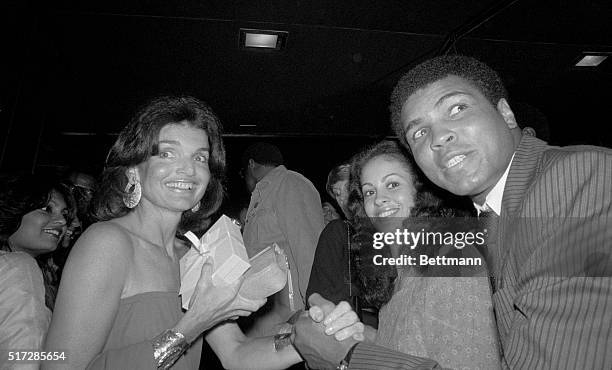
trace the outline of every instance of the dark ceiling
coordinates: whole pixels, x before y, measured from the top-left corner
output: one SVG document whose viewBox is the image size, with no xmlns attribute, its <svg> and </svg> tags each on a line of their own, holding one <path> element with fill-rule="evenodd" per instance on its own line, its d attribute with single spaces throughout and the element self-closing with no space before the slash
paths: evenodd
<svg viewBox="0 0 612 370">
<path fill-rule="evenodd" d="M 325 166 L 347 157 L 364 143 L 390 134 L 387 109 L 388 97 L 396 80 L 417 62 L 440 53 L 461 53 L 478 57 L 499 71 L 510 89 L 511 104 L 523 122 L 549 123 L 552 143 L 586 143 L 612 146 L 609 106 L 612 96 L 612 59 L 591 69 L 573 67 L 582 52 L 612 53 L 611 0 L 526 1 L 468 0 L 411 0 L 383 1 L 363 0 L 171 1 L 153 0 L 57 1 L 52 4 L 9 0 L 2 5 L 3 55 L 0 119 L 8 138 L 3 147 L 1 168 L 33 168 L 72 165 L 99 167 L 111 142 L 137 106 L 151 97 L 164 94 L 190 94 L 209 102 L 224 122 L 230 158 L 256 135 L 278 143 L 308 172 L 308 163 L 326 157 Z M 277 52 L 250 51 L 239 48 L 240 27 L 289 31 L 285 50 Z"/>
</svg>

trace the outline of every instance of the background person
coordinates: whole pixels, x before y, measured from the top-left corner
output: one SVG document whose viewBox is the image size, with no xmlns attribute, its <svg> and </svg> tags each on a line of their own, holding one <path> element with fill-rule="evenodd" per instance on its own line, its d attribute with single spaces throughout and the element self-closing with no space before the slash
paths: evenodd
<svg viewBox="0 0 612 370">
<path fill-rule="evenodd" d="M 279 148 L 269 143 L 258 142 L 253 144 L 246 149 L 242 157 L 243 173 L 248 190 L 252 193 L 247 213 L 243 236 L 245 245 L 250 256 L 275 243 L 285 251 L 289 262 L 290 278 L 284 289 L 272 296 L 264 307 L 247 319 L 245 325 L 250 336 L 274 335 L 295 311 L 305 307 L 305 296 L 315 252 L 316 244 L 324 225 L 320 197 L 316 189 L 310 181 L 299 173 L 289 170 L 283 165 L 284 160 Z"/>
<path fill-rule="evenodd" d="M 326 189 L 328 193 L 337 203 L 342 211 L 345 218 L 332 221 L 324 227 L 318 240 L 306 295 L 310 297 L 313 293 L 317 293 L 336 304 L 342 301 L 349 301 L 357 311 L 358 291 L 354 279 L 354 261 L 351 257 L 350 238 L 353 231 L 350 223 L 351 215 L 348 211 L 347 205 L 348 199 L 349 163 L 343 163 L 331 169 L 327 178 Z"/>
<path fill-rule="evenodd" d="M 2 279 L 0 286 L 0 348 L 3 358 L 0 358 L 0 368 L 38 368 L 37 364 L 8 363 L 8 350 L 40 351 L 47 331 L 55 299 L 57 282 L 53 280 L 54 272 L 47 262 L 49 253 L 55 250 L 65 234 L 71 213 L 70 200 L 67 189 L 56 183 L 51 182 L 48 177 L 40 177 L 29 175 L 3 175 L 0 179 L 0 275 Z"/>
</svg>

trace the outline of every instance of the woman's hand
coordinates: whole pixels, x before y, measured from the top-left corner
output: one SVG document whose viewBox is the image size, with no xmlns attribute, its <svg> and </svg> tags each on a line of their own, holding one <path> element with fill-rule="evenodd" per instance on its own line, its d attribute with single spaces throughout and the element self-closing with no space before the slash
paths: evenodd
<svg viewBox="0 0 612 370">
<path fill-rule="evenodd" d="M 353 310 L 349 303 L 344 301 L 336 305 L 320 296 L 317 292 L 309 296 L 309 303 L 311 307 L 309 311 L 309 315 L 314 322 L 322 322 L 325 327 L 325 333 L 328 335 L 334 335 L 335 339 L 341 341 L 351 337 L 355 340 L 362 341 L 365 339 L 364 332 L 365 328 L 364 324 L 360 322 L 358 316 Z"/>
<path fill-rule="evenodd" d="M 250 300 L 242 297 L 237 294 L 242 283 L 243 279 L 239 279 L 233 284 L 221 286 L 215 286 L 212 282 L 212 275 L 213 269 L 212 264 L 207 262 L 203 265 L 200 277 L 197 284 L 189 305 L 189 309 L 173 329 L 183 334 L 190 343 L 203 332 L 228 319 L 234 319 L 240 316 L 247 316 L 256 311 L 267 301 L 265 299 L 259 300 Z"/>
</svg>

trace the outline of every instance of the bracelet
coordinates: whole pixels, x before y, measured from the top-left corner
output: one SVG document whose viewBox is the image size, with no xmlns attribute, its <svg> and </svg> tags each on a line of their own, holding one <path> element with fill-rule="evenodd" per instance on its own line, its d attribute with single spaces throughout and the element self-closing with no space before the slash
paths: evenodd
<svg viewBox="0 0 612 370">
<path fill-rule="evenodd" d="M 349 364 L 354 350 L 359 343 L 355 343 L 349 350 L 344 358 L 336 368 L 336 370 L 348 370 L 349 368 Z"/>
<path fill-rule="evenodd" d="M 189 346 L 183 334 L 170 330 L 166 330 L 154 339 L 152 344 L 154 352 L 154 358 L 158 369 L 169 369 Z"/>
<path fill-rule="evenodd" d="M 282 350 L 282 349 L 291 345 L 292 345 L 292 332 L 288 332 L 290 333 L 286 333 L 278 334 L 274 335 L 273 343 L 274 345 L 274 352 L 278 352 Z"/>
</svg>

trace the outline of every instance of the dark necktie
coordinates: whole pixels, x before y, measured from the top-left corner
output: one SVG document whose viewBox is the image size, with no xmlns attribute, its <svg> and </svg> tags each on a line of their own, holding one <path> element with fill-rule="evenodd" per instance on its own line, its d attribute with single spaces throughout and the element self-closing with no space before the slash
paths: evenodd
<svg viewBox="0 0 612 370">
<path fill-rule="evenodd" d="M 500 254 L 497 245 L 497 229 L 499 220 L 499 216 L 492 210 L 488 210 L 480 213 L 479 216 L 483 230 L 486 230 L 487 238 L 486 236 L 487 245 L 485 252 L 485 257 L 488 267 L 492 291 L 495 292 L 497 289 L 497 283 L 496 278 L 498 275 L 498 270 L 500 263 Z"/>
</svg>

